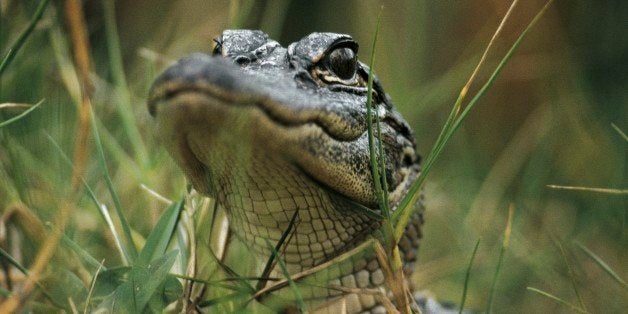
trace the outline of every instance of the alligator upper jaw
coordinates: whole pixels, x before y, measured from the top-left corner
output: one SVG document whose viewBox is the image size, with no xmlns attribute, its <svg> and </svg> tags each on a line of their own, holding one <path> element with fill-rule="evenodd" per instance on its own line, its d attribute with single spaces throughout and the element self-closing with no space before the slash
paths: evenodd
<svg viewBox="0 0 628 314">
<path fill-rule="evenodd" d="M 199 192 L 214 196 L 219 184 L 217 180 L 226 177 L 222 170 L 248 164 L 245 156 L 251 156 L 250 150 L 257 149 L 254 155 L 263 158 L 278 158 L 292 166 L 296 164 L 318 182 L 356 202 L 369 207 L 374 206 L 375 200 L 371 186 L 372 178 L 368 167 L 369 159 L 364 107 L 360 105 L 361 98 L 352 94 L 348 96 L 325 90 L 316 93 L 335 93 L 327 98 L 298 88 L 293 77 L 286 76 L 278 78 L 261 77 L 255 73 L 248 73 L 221 58 L 195 54 L 180 61 L 164 72 L 153 85 L 148 103 L 149 110 L 155 118 L 157 135 Z M 219 165 L 226 158 L 242 158 L 239 164 Z"/>
<path fill-rule="evenodd" d="M 220 99 L 230 103 L 252 102 L 258 93 L 247 88 L 242 84 L 241 79 L 236 72 L 233 65 L 224 60 L 200 53 L 196 53 L 180 60 L 175 64 L 170 67 L 158 77 L 151 88 L 148 99 L 148 109 L 150 114 L 155 118 L 158 113 L 160 105 L 171 103 L 173 99 L 182 94 L 193 94 L 204 95 L 210 98 Z"/>
<path fill-rule="evenodd" d="M 155 117 L 160 110 L 159 106 L 170 101 L 174 97 L 182 93 L 191 93 L 204 94 L 208 97 L 216 99 L 233 106 L 255 106 L 277 123 L 287 126 L 292 126 L 313 123 L 319 126 L 330 136 L 341 141 L 352 141 L 366 132 L 366 119 L 365 96 L 336 92 L 322 88 L 315 92 L 301 88 L 295 80 L 294 73 L 281 69 L 269 72 L 258 71 L 252 72 L 243 70 L 225 58 L 196 53 L 182 59 L 168 69 L 156 80 L 151 89 L 148 100 L 148 111 Z"/>
</svg>

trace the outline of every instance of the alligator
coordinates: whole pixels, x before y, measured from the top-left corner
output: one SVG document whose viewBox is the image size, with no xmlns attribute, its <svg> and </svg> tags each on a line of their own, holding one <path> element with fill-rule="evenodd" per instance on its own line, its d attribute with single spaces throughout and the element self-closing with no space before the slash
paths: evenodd
<svg viewBox="0 0 628 314">
<path fill-rule="evenodd" d="M 293 275 L 323 265 L 373 238 L 382 222 L 370 164 L 367 124 L 367 103 L 369 67 L 357 59 L 358 45 L 349 35 L 330 33 L 313 33 L 285 48 L 260 30 L 225 30 L 218 39 L 211 54 L 195 53 L 181 59 L 162 73 L 153 84 L 148 99 L 148 109 L 155 122 L 155 133 L 198 192 L 213 198 L 226 212 L 231 232 L 246 244 L 263 265 L 272 253 L 268 245 L 284 242 L 278 251 L 288 273 Z M 384 274 L 373 252 L 352 258 L 335 272 L 327 272 L 326 284 L 302 295 L 309 309 L 322 312 L 373 313 L 387 312 L 380 295 L 360 293 L 360 289 L 376 289 L 384 287 Z M 391 99 L 374 75 L 371 92 L 373 111 L 371 117 L 381 120 L 381 141 L 385 154 L 385 177 L 391 209 L 395 209 L 421 171 L 420 159 L 411 127 L 393 107 Z M 409 275 L 414 269 L 423 221 L 423 204 L 419 202 L 398 244 L 405 274 Z M 274 269 L 272 273 L 282 277 L 282 271 Z"/>
</svg>

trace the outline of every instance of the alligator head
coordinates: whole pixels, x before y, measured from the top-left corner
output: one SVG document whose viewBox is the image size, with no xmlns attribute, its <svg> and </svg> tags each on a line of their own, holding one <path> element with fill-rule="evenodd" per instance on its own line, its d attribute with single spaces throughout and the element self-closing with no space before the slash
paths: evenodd
<svg viewBox="0 0 628 314">
<path fill-rule="evenodd" d="M 156 122 L 156 133 L 197 190 L 216 199 L 227 211 L 232 231 L 261 255 L 270 255 L 265 238 L 275 244 L 288 227 L 294 214 L 298 210 L 297 223 L 282 256 L 291 270 L 302 270 L 322 263 L 363 241 L 378 225 L 378 207 L 371 174 L 367 128 L 367 85 L 369 68 L 357 59 L 358 45 L 350 36 L 332 33 L 313 33 L 285 48 L 262 32 L 246 30 L 226 30 L 217 41 L 212 55 L 196 53 L 182 59 L 162 73 L 152 87 L 147 105 Z M 419 161 L 411 129 L 393 106 L 379 81 L 375 77 L 372 91 L 374 112 L 381 120 L 381 139 L 385 152 L 386 181 L 389 188 L 389 200 L 393 205 L 402 198 L 419 171 Z"/>
</svg>

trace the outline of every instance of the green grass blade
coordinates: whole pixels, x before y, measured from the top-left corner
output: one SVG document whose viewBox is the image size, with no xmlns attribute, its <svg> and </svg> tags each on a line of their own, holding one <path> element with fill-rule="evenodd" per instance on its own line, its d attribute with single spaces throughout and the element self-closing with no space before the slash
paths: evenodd
<svg viewBox="0 0 628 314">
<path fill-rule="evenodd" d="M 298 308 L 301 313 L 307 313 L 307 307 L 305 303 L 299 288 L 294 281 L 289 273 L 283 260 L 278 257 L 277 260 L 281 270 L 287 280 L 289 285 L 295 296 Z M 266 238 L 265 240 L 267 245 L 269 249 L 273 250 L 274 254 L 278 254 L 277 252 L 271 244 Z"/>
<path fill-rule="evenodd" d="M 409 193 L 416 199 L 408 204 L 414 204 L 418 195 L 418 191 L 423 181 L 429 172 L 433 163 L 441 153 L 439 147 L 444 147 L 448 140 L 447 136 L 448 132 L 452 127 L 462 107 L 463 102 L 471 86 L 484 63 L 488 54 L 492 47 L 496 39 L 500 33 L 518 1 L 519 0 L 514 0 L 511 4 L 508 10 L 495 31 L 491 39 L 487 45 L 480 59 L 469 78 L 461 90 L 437 139 L 434 146 L 436 149 L 433 148 L 428 155 L 422 169 L 423 178 L 419 177 L 420 181 L 417 178 L 416 191 Z M 398 210 L 394 220 L 398 222 L 398 216 L 407 208 L 404 203 L 404 206 L 397 206 L 403 210 Z M 401 224 L 406 228 L 405 227 L 405 223 Z"/>
<path fill-rule="evenodd" d="M 565 301 L 551 294 L 536 288 L 530 287 L 526 287 L 527 290 L 537 293 L 555 301 L 562 304 L 567 306 L 573 310 L 580 313 L 588 313 L 588 312 Z"/>
<path fill-rule="evenodd" d="M 15 267 L 21 271 L 24 275 L 28 275 L 28 270 L 16 260 L 7 252 L 1 248 L 0 249 L 0 256 L 4 258 L 8 262 Z"/>
<path fill-rule="evenodd" d="M 68 235 L 63 234 L 61 238 L 62 243 L 68 248 L 73 251 L 87 264 L 92 267 L 97 268 L 102 268 L 103 270 L 107 270 L 107 268 L 103 266 L 101 262 L 99 262 L 83 248 L 67 236 Z"/>
<path fill-rule="evenodd" d="M 94 123 L 95 117 L 93 110 L 90 110 L 91 124 L 98 155 L 98 160 L 101 170 L 103 173 L 107 188 L 113 200 L 115 209 L 124 233 L 126 245 L 122 247 L 129 261 L 133 262 L 137 256 L 137 252 L 132 237 L 130 227 L 123 213 L 120 200 L 116 192 L 108 170 L 100 137 L 96 124 Z"/>
<path fill-rule="evenodd" d="M 587 309 L 581 296 L 577 287 L 575 276 L 575 274 L 567 258 L 567 255 L 565 250 L 563 246 L 560 242 L 561 241 L 556 240 L 555 242 L 558 246 L 560 250 L 561 255 L 565 264 L 567 268 L 570 279 L 571 279 L 572 287 L 576 295 L 579 302 L 581 308 L 587 311 Z"/>
<path fill-rule="evenodd" d="M 153 261 L 147 267 L 148 273 L 148 277 L 141 276 L 141 278 L 137 278 L 134 281 L 134 293 L 136 293 L 136 309 L 144 309 L 153 295 L 153 294 L 158 292 L 158 287 L 164 283 L 179 253 L 178 250 L 174 250 Z M 131 276 L 134 276 L 133 269 Z"/>
<path fill-rule="evenodd" d="M 12 265 L 22 272 L 25 276 L 29 276 L 29 271 L 9 254 L 9 253 L 0 248 L 0 257 L 4 258 L 5 259 Z M 52 298 L 48 292 L 42 284 L 38 281 L 37 280 L 36 284 L 42 291 L 45 296 L 58 307 L 63 307 L 53 298 Z"/>
<path fill-rule="evenodd" d="M 568 190 L 586 192 L 600 193 L 604 194 L 621 195 L 628 195 L 628 189 L 623 189 L 601 188 L 591 187 L 571 186 L 551 185 L 547 185 L 548 188 L 564 190 Z"/>
<path fill-rule="evenodd" d="M 463 289 L 462 298 L 459 307 L 459 313 L 461 314 L 464 308 L 465 303 L 468 289 L 468 284 L 470 280 L 470 277 L 472 265 L 476 255 L 481 239 L 478 239 L 475 246 L 473 251 L 467 268 Z"/>
<path fill-rule="evenodd" d="M 117 96 L 120 101 L 116 107 L 122 120 L 122 124 L 126 134 L 133 148 L 135 157 L 143 168 L 146 164 L 147 151 L 141 137 L 139 130 L 135 121 L 132 104 L 131 94 L 128 88 L 124 72 L 120 45 L 116 23 L 114 1 L 112 0 L 103 1 L 104 22 L 110 66 L 114 86 Z"/>
<path fill-rule="evenodd" d="M 27 115 L 38 107 L 43 103 L 45 99 L 43 99 L 34 105 L 30 106 L 31 107 L 20 114 L 14 117 L 9 119 L 2 122 L 0 122 L 0 128 L 7 126 L 21 119 Z"/>
<path fill-rule="evenodd" d="M 607 264 L 597 255 L 579 242 L 576 242 L 576 245 L 581 249 L 592 259 L 608 274 L 617 282 L 625 288 L 628 288 L 628 287 L 625 281 Z"/>
<path fill-rule="evenodd" d="M 452 122 L 448 129 L 444 129 L 444 136 L 438 140 L 428 156 L 424 165 L 421 173 L 417 179 L 410 188 L 407 194 L 398 206 L 398 208 L 393 215 L 393 221 L 396 222 L 395 236 L 398 238 L 402 235 L 404 231 L 412 212 L 409 208 L 415 204 L 420 195 L 419 191 L 433 164 L 436 160 L 449 140 L 458 129 L 469 113 L 491 86 L 520 45 L 523 40 L 532 28 L 545 13 L 554 0 L 549 0 L 539 12 L 535 16 L 522 32 L 505 55 L 501 60 L 487 81 L 471 100 L 459 116 Z"/>
<path fill-rule="evenodd" d="M 242 287 L 242 291 L 248 291 L 249 294 L 255 292 L 255 288 L 251 284 L 247 282 L 246 277 L 240 275 L 227 265 L 216 255 L 214 251 L 210 248 L 208 251 L 210 252 L 210 256 L 213 258 L 215 263 L 224 271 L 230 276 Z"/>
<path fill-rule="evenodd" d="M 171 238 L 174 233 L 175 227 L 178 221 L 185 201 L 182 198 L 181 200 L 168 206 L 149 235 L 143 248 L 137 260 L 137 265 L 148 265 L 150 262 L 163 255 L 166 250 Z"/>
<path fill-rule="evenodd" d="M 178 250 L 174 250 L 147 265 L 134 265 L 129 272 L 129 279 L 116 288 L 114 292 L 112 293 L 99 304 L 97 312 L 103 310 L 108 313 L 110 312 L 117 313 L 121 312 L 128 313 L 140 313 L 144 310 L 152 296 L 159 292 L 158 288 L 164 284 L 175 261 L 178 254 Z"/>
<path fill-rule="evenodd" d="M 67 42 L 59 27 L 53 27 L 50 33 L 49 41 L 52 48 L 57 65 L 62 81 L 73 100 L 75 106 L 81 102 L 80 87 L 72 61 L 69 58 L 70 52 L 67 48 Z M 141 181 L 143 174 L 136 161 L 132 159 L 132 151 L 131 155 L 122 147 L 120 142 L 111 134 L 101 120 L 98 119 L 94 121 L 100 130 L 101 139 L 106 149 L 121 168 L 122 171 L 132 174 L 136 180 Z"/>
<path fill-rule="evenodd" d="M 179 274 L 171 274 L 174 276 L 181 279 L 188 280 L 193 282 L 202 283 L 209 285 L 214 285 L 221 284 L 225 282 L 235 282 L 243 280 L 256 281 L 267 280 L 278 281 L 280 278 L 272 277 L 250 277 L 228 278 L 224 278 L 217 280 L 207 280 L 188 276 Z M 227 289 L 230 289 L 238 291 L 245 291 L 250 292 L 250 290 L 241 290 L 236 287 L 231 286 L 227 286 Z"/>
<path fill-rule="evenodd" d="M 628 135 L 626 135 L 626 133 L 621 130 L 618 126 L 613 123 L 611 123 L 611 125 L 620 136 L 627 142 L 628 142 Z"/>
<path fill-rule="evenodd" d="M 492 84 L 492 80 L 496 78 L 500 70 L 499 65 L 491 77 L 483 87 L 468 104 L 462 114 L 458 116 L 459 111 L 462 107 L 462 103 L 470 87 L 480 68 L 484 62 L 496 38 L 503 28 L 504 25 L 518 1 L 514 0 L 508 10 L 486 48 L 479 62 L 471 76 L 463 88 L 452 110 L 454 114 L 454 119 L 448 120 L 444 127 L 445 132 L 441 132 L 443 136 L 439 142 L 437 139 L 437 143 L 439 143 L 437 151 L 433 158 L 428 157 L 428 161 L 425 163 L 430 165 L 434 162 L 451 136 L 457 129 L 456 125 L 458 125 L 463 121 L 465 117 L 475 104 Z M 522 33 L 516 42 L 512 45 L 510 50 L 501 61 L 500 64 L 502 66 L 507 62 L 511 55 L 516 49 L 518 45 L 517 41 L 520 41 L 525 35 L 526 31 L 536 22 L 533 20 Z"/>
<path fill-rule="evenodd" d="M 380 173 L 376 153 L 376 148 L 374 142 L 373 122 L 372 93 L 373 79 L 374 77 L 373 70 L 375 59 L 375 50 L 380 26 L 381 10 L 380 10 L 374 35 L 372 48 L 370 56 L 368 81 L 367 90 L 367 101 L 366 105 L 367 111 L 367 130 L 370 162 L 375 191 L 381 211 L 385 210 L 385 204 L 388 201 L 383 199 L 383 193 L 381 184 Z M 388 213 L 384 213 L 384 217 L 387 217 Z"/>
<path fill-rule="evenodd" d="M 50 1 L 51 0 L 42 0 L 36 9 L 35 13 L 29 23 L 26 29 L 21 33 L 17 39 L 9 49 L 7 53 L 0 64 L 0 78 L 4 72 L 12 61 L 25 42 L 32 33 L 35 27 L 42 17 Z"/>
<path fill-rule="evenodd" d="M 89 197 L 92 201 L 97 209 L 98 212 L 103 220 L 107 225 L 112 234 L 115 243 L 120 252 L 123 261 L 125 265 L 129 265 L 129 255 L 126 251 L 125 247 L 124 242 L 117 231 L 109 214 L 106 208 L 97 198 L 93 190 L 82 177 L 81 179 L 83 185 L 86 190 Z M 71 167 L 73 167 L 72 161 L 70 159 L 63 151 L 59 144 L 49 134 L 45 133 L 45 136 L 50 140 L 53 145 L 57 150 L 64 161 Z"/>
<path fill-rule="evenodd" d="M 471 110 L 484 95 L 485 95 L 501 72 L 504 67 L 512 57 L 528 33 L 532 28 L 545 13 L 554 0 L 549 0 L 535 16 L 518 37 L 505 55 L 499 63 L 487 81 L 475 95 L 454 123 L 450 132 L 447 137 L 448 140 L 454 132 L 456 132 Z"/>
<path fill-rule="evenodd" d="M 496 288 L 496 286 L 504 259 L 505 259 L 505 252 L 507 251 L 509 244 L 510 236 L 512 228 L 512 224 L 514 213 L 514 204 L 510 204 L 507 222 L 504 234 L 497 265 L 493 278 L 487 304 L 487 309 L 486 313 L 491 314 L 492 306 Z"/>
<path fill-rule="evenodd" d="M 104 259 L 101 263 L 100 261 L 98 268 L 97 268 L 95 273 L 90 284 L 90 288 L 85 302 L 84 312 L 82 313 L 87 314 L 90 307 L 90 303 L 98 277 L 98 276 L 102 270 L 107 270 L 105 269 L 104 268 Z"/>
<path fill-rule="evenodd" d="M 186 227 L 190 225 L 184 225 L 180 220 L 175 229 L 176 234 L 175 238 L 176 242 L 176 248 L 182 253 L 179 257 L 179 263 L 178 263 L 180 267 L 179 271 L 186 272 L 188 266 L 191 253 L 190 245 L 187 243 L 196 243 L 195 239 L 190 239 L 189 234 L 194 231 L 191 231 Z M 182 219 L 183 217 L 179 218 Z"/>
<path fill-rule="evenodd" d="M 378 147 L 379 163 L 378 167 L 380 172 L 381 182 L 382 206 L 383 204 L 382 212 L 387 221 L 390 222 L 390 214 L 388 190 L 388 184 L 386 174 L 386 170 L 385 166 L 386 160 L 386 155 L 382 146 L 380 118 L 379 115 L 376 115 L 376 127 L 377 131 Z M 392 226 L 390 227 L 391 231 L 392 231 Z"/>
<path fill-rule="evenodd" d="M 271 271 L 275 261 L 277 257 L 277 252 L 279 252 L 285 241 L 291 233 L 294 227 L 299 211 L 297 208 L 294 213 L 290 221 L 288 226 L 282 235 L 272 251 L 270 256 L 262 272 L 260 277 L 264 278 L 268 277 Z M 259 280 L 255 290 L 259 290 L 265 287 L 266 281 L 264 280 Z"/>
</svg>

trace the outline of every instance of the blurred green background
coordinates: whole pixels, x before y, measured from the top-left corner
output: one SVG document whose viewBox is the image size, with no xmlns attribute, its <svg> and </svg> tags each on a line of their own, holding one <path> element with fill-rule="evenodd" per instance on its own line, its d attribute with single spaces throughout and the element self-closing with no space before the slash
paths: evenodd
<svg viewBox="0 0 628 314">
<path fill-rule="evenodd" d="M 578 305 L 566 265 L 556 243 L 562 242 L 579 291 L 589 311 L 599 313 L 624 312 L 628 305 L 628 290 L 579 249 L 576 242 L 590 248 L 622 278 L 627 277 L 627 195 L 549 189 L 549 184 L 627 189 L 627 143 L 611 124 L 628 133 L 628 1 L 557 1 L 530 33 L 503 72 L 449 144 L 428 179 L 425 190 L 427 207 L 424 237 L 413 282 L 420 290 L 428 290 L 439 298 L 459 302 L 466 268 L 476 240 L 483 239 L 471 274 L 467 307 L 485 309 L 500 249 L 509 203 L 516 207 L 511 240 L 497 284 L 493 308 L 497 312 L 572 312 L 569 308 L 525 289 L 531 285 Z M 185 179 L 151 132 L 151 122 L 144 103 L 150 83 L 168 63 L 194 51 L 210 52 L 212 40 L 228 27 L 261 29 L 284 45 L 317 30 L 351 34 L 360 44 L 361 60 L 367 62 L 379 10 L 383 4 L 375 70 L 396 106 L 413 127 L 419 149 L 424 155 L 430 150 L 460 90 L 468 78 L 510 3 L 496 0 L 429 1 L 302 1 L 272 0 L 241 3 L 237 12 L 229 1 L 116 1 L 115 16 L 130 98 L 113 85 L 110 42 L 105 31 L 105 15 L 100 1 L 83 1 L 92 55 L 93 106 L 99 120 L 109 168 L 131 225 L 139 235 L 146 236 L 164 207 L 139 187 L 141 183 L 173 199 L 185 190 Z M 78 85 L 70 79 L 71 56 L 61 2 L 54 1 L 0 82 L 0 103 L 34 103 L 46 99 L 42 106 L 20 122 L 0 129 L 0 212 L 19 202 L 27 205 L 43 221 L 51 220 L 58 208 L 71 172 L 45 134 L 55 138 L 67 155 L 72 156 L 77 111 L 70 91 Z M 98 259 L 109 258 L 115 249 L 102 220 L 85 199 L 74 213 L 67 233 Z M 542 6 L 544 2 L 533 0 L 519 2 L 471 92 L 472 96 L 526 25 Z M 3 55 L 32 16 L 38 1 L 0 0 L 0 50 Z M 117 108 L 126 102 L 130 105 L 147 153 L 139 155 L 126 134 Z M 92 151 L 86 179 L 103 201 L 112 206 Z M 29 265 L 37 248 L 22 247 L 19 251 L 24 265 Z M 1 109 L 2 121 L 21 112 L 14 109 Z"/>
</svg>

